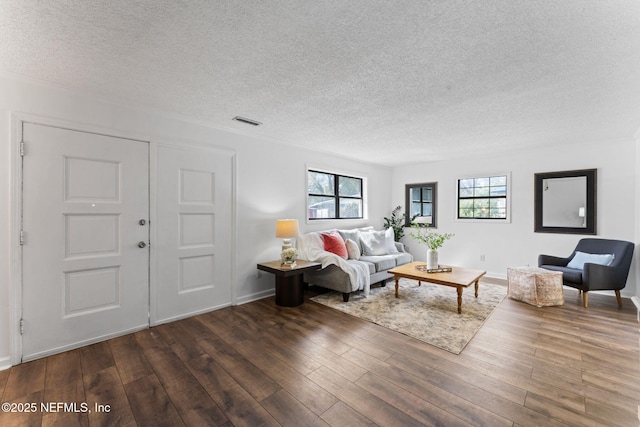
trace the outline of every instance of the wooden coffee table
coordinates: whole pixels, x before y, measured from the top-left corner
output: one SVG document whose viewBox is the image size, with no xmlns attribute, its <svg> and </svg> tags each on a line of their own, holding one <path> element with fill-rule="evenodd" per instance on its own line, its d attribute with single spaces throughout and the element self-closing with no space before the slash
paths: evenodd
<svg viewBox="0 0 640 427">
<path fill-rule="evenodd" d="M 395 283 L 395 296 L 398 297 L 399 285 L 399 279 L 404 278 L 418 280 L 420 286 L 422 281 L 446 286 L 455 287 L 457 290 L 457 306 L 458 313 L 461 313 L 462 297 L 463 289 L 468 287 L 473 283 L 475 286 L 475 297 L 478 298 L 478 283 L 480 278 L 486 274 L 486 271 L 470 269 L 459 267 L 453 267 L 451 272 L 428 273 L 417 269 L 416 266 L 425 266 L 424 262 L 413 262 L 388 270 L 389 273 L 394 275 Z"/>
</svg>

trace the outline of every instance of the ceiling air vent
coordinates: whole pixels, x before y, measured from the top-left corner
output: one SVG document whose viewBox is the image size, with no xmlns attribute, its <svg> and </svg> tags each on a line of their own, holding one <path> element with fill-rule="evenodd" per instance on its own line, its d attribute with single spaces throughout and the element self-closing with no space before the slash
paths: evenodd
<svg viewBox="0 0 640 427">
<path fill-rule="evenodd" d="M 239 116 L 236 116 L 232 119 L 243 123 L 249 124 L 254 126 L 258 126 L 262 124 L 262 123 L 257 121 Z"/>
</svg>

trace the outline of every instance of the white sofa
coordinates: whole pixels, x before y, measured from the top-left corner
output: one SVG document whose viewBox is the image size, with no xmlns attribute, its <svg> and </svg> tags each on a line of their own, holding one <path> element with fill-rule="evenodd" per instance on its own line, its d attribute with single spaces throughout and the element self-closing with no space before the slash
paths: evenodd
<svg viewBox="0 0 640 427">
<path fill-rule="evenodd" d="M 306 233 L 296 240 L 300 258 L 322 263 L 322 269 L 304 274 L 303 279 L 305 283 L 331 289 L 343 293 L 343 301 L 348 302 L 351 292 L 362 291 L 368 296 L 371 285 L 381 282 L 383 286 L 387 280 L 393 277 L 387 270 L 413 261 L 412 255 L 404 250 L 404 244 L 393 241 L 393 233 L 391 229 L 379 231 L 374 230 L 372 226 L 364 228 L 343 230 L 337 229 Z M 323 241 L 322 235 L 332 232 L 337 232 L 343 239 L 351 249 L 347 259 L 326 250 Z"/>
</svg>

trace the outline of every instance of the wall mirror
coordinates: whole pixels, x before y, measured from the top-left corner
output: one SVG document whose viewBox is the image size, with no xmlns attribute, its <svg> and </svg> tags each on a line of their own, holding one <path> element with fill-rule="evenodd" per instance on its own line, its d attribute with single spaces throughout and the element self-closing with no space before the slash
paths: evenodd
<svg viewBox="0 0 640 427">
<path fill-rule="evenodd" d="M 436 217 L 437 209 L 437 183 L 431 182 L 432 183 L 409 184 L 405 184 L 405 226 L 410 227 L 414 223 L 435 228 L 437 225 Z"/>
<path fill-rule="evenodd" d="M 596 185 L 597 169 L 582 170 L 542 173 L 535 173 L 535 232 L 578 234 L 596 234 L 596 220 L 597 216 L 596 203 Z"/>
</svg>

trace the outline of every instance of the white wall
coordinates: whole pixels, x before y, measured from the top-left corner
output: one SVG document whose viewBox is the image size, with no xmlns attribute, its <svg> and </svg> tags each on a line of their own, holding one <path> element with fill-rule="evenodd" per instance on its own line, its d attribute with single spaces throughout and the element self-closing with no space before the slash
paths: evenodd
<svg viewBox="0 0 640 427">
<path fill-rule="evenodd" d="M 405 204 L 405 184 L 438 181 L 438 230 L 455 233 L 455 237 L 446 243 L 440 251 L 440 263 L 459 265 L 486 270 L 489 276 L 506 278 L 506 268 L 525 265 L 537 266 L 537 256 L 542 253 L 563 256 L 569 255 L 580 238 L 585 237 L 620 239 L 636 242 L 636 185 L 637 176 L 636 143 L 631 139 L 627 141 L 611 141 L 558 147 L 550 149 L 511 153 L 499 156 L 427 163 L 394 168 L 393 173 L 392 201 L 394 206 Z M 538 173 L 597 168 L 597 236 L 538 233 L 534 233 L 534 174 Z M 468 223 L 456 221 L 456 180 L 461 177 L 478 176 L 511 171 L 511 223 L 494 223 L 482 222 Z M 426 248 L 410 238 L 408 229 L 403 240 L 417 259 L 426 259 Z M 622 292 L 626 297 L 637 293 L 635 268 L 632 268 L 627 286 Z M 485 262 L 480 261 L 480 255 L 485 255 Z"/>
<path fill-rule="evenodd" d="M 11 258 L 18 259 L 19 254 L 11 252 L 11 219 L 15 208 L 11 204 L 13 187 L 12 183 L 11 112 L 25 113 L 115 131 L 126 136 L 137 137 L 152 141 L 178 143 L 202 143 L 233 149 L 236 153 L 236 266 L 234 274 L 233 294 L 236 304 L 271 295 L 274 290 L 274 277 L 265 273 L 258 279 L 256 263 L 278 259 L 281 242 L 275 238 L 275 220 L 283 218 L 299 219 L 301 232 L 336 227 L 326 222 L 307 225 L 305 221 L 306 203 L 305 175 L 307 164 L 366 177 L 369 185 L 369 220 L 341 222 L 340 227 L 369 224 L 382 227 L 382 217 L 390 214 L 391 186 L 391 169 L 288 146 L 270 141 L 196 123 L 181 118 L 101 100 L 91 96 L 36 82 L 15 79 L 11 76 L 0 76 L 0 369 L 7 366 L 11 349 L 12 293 Z"/>
<path fill-rule="evenodd" d="M 238 251 L 238 281 L 237 288 L 239 304 L 273 292 L 274 278 L 269 274 L 259 272 L 255 269 L 256 263 L 279 258 L 282 241 L 275 238 L 275 219 L 298 219 L 301 233 L 332 228 L 346 228 L 354 226 L 372 225 L 381 230 L 383 223 L 383 217 L 390 215 L 391 169 L 365 164 L 291 147 L 276 147 L 271 144 L 260 143 L 238 156 L 238 186 L 244 190 L 238 192 L 237 208 L 238 212 L 238 243 L 245 246 Z M 317 221 L 306 223 L 306 167 L 317 168 L 365 177 L 368 185 L 368 220 L 340 221 Z M 256 283 L 259 274 L 261 279 Z"/>
</svg>

